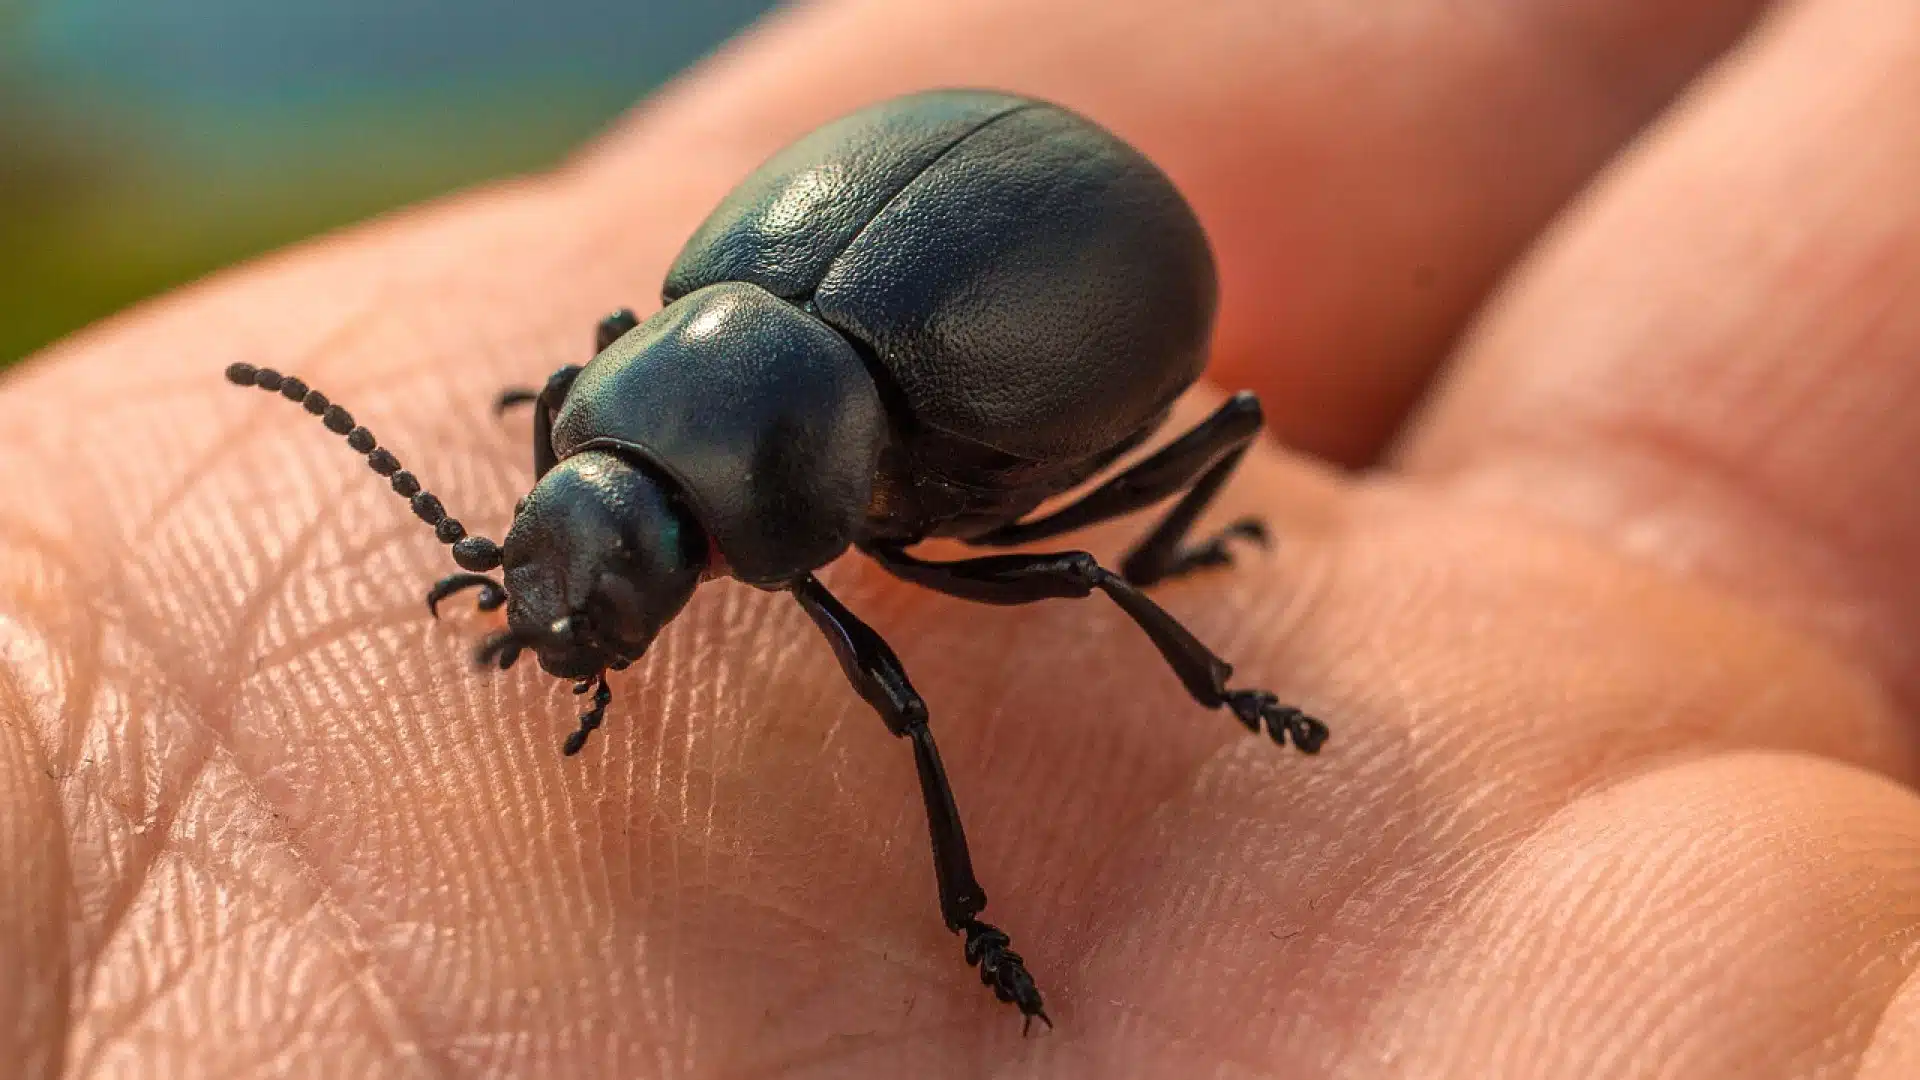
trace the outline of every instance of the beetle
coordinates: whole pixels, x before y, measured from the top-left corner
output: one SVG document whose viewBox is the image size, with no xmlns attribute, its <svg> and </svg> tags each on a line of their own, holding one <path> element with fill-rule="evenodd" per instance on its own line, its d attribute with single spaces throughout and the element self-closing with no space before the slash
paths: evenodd
<svg viewBox="0 0 1920 1080">
<path fill-rule="evenodd" d="M 926 810 L 941 914 L 995 996 L 1051 1026 L 1038 988 L 1006 933 L 979 918 L 986 905 L 923 701 L 892 648 L 823 586 L 814 572 L 853 548 L 903 580 L 976 603 L 1010 605 L 1104 593 L 1142 629 L 1194 699 L 1309 755 L 1321 749 L 1328 727 L 1265 690 L 1228 687 L 1232 668 L 1141 590 L 1159 581 L 1230 562 L 1228 540 L 1268 541 L 1258 519 L 1241 519 L 1198 544 L 1186 537 L 1263 426 L 1254 395 L 1236 393 L 1204 421 L 1054 512 L 1034 517 L 1043 503 L 1089 483 L 1163 427 L 1175 400 L 1201 374 L 1218 299 L 1213 256 L 1199 220 L 1168 177 L 1139 152 L 1089 119 L 1049 102 L 988 90 L 935 90 L 882 101 L 828 123 L 777 153 L 739 184 L 695 231 L 666 276 L 662 308 L 644 321 L 625 308 L 600 321 L 590 362 L 560 367 L 541 388 L 504 391 L 496 406 L 532 405 L 534 486 L 518 505 L 503 544 L 472 534 L 345 410 L 297 378 L 240 362 L 227 369 L 230 381 L 282 394 L 346 439 L 436 533 L 461 568 L 429 589 L 428 609 L 469 588 L 483 611 L 506 608 L 506 626 L 478 645 L 476 662 L 506 670 L 530 649 L 542 669 L 593 695 L 563 753 L 579 753 L 612 701 L 607 675 L 636 661 L 704 580 L 725 577 L 793 596 L 826 638 L 853 687 L 913 750 Z M 987 548 L 1024 546 L 1178 497 L 1176 504 L 1112 572 L 1083 550 L 926 561 L 907 549 L 934 536 Z"/>
</svg>

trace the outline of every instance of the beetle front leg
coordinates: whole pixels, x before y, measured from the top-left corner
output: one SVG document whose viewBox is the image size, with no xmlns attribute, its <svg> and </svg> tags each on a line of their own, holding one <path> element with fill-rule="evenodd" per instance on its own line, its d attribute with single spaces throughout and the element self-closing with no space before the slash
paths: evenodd
<svg viewBox="0 0 1920 1080">
<path fill-rule="evenodd" d="M 533 452 L 536 479 L 544 476 L 558 461 L 551 443 L 552 422 L 581 370 L 580 365 L 566 365 L 554 372 L 538 393 L 519 388 L 505 390 L 495 399 L 496 414 L 519 404 L 533 403 L 535 407 L 533 426 Z"/>
<path fill-rule="evenodd" d="M 930 832 L 941 910 L 949 930 L 965 935 L 964 955 L 968 963 L 979 968 L 982 982 L 1002 1001 L 1016 1005 L 1026 1019 L 1026 1031 L 1035 1018 L 1051 1027 L 1040 993 L 1006 933 L 975 917 L 987 904 L 986 894 L 975 878 L 957 807 L 928 723 L 925 701 L 912 687 L 900 662 L 886 642 L 831 595 L 812 575 L 806 575 L 792 589 L 800 604 L 828 639 L 848 679 L 867 702 L 874 707 L 894 735 L 912 740 Z"/>
</svg>

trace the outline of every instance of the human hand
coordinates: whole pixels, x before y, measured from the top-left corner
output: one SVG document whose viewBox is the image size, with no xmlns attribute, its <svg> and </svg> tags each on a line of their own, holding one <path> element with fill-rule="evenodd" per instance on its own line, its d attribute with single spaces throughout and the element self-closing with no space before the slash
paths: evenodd
<svg viewBox="0 0 1920 1080">
<path fill-rule="evenodd" d="M 1636 142 L 1543 237 L 1545 223 L 1760 7 L 1735 0 L 1364 6 L 1230 2 L 1179 17 L 1145 2 L 894 4 L 848 0 L 775 19 L 565 170 L 327 240 L 162 301 L 60 347 L 0 390 L 0 720 L 0 1037 L 23 1075 L 1031 1076 L 1908 1077 L 1920 1069 L 1920 827 L 1914 725 L 1920 702 L 1920 304 L 1920 144 L 1908 119 L 1920 79 L 1920 20 L 1891 0 L 1785 7 Z M 532 668 L 476 677 L 465 658 L 490 617 L 425 618 L 422 590 L 451 566 L 436 542 L 338 441 L 291 409 L 222 383 L 233 360 L 296 371 L 354 411 L 474 529 L 498 537 L 528 480 L 525 421 L 493 422 L 490 395 L 580 358 L 594 317 L 622 303 L 647 309 L 671 254 L 724 190 L 786 139 L 867 99 L 935 84 L 993 85 L 1056 99 L 1114 128 L 1167 168 L 1200 209 L 1224 269 L 1216 382 L 1259 389 L 1281 437 L 1334 460 L 1388 465 L 1352 476 L 1266 446 L 1251 455 L 1212 517 L 1267 516 L 1279 547 L 1156 593 L 1251 681 L 1325 716 L 1333 740 L 1305 759 L 1192 705 L 1131 624 L 1098 599 L 991 610 L 915 591 L 850 558 L 825 580 L 895 643 L 932 709 L 995 922 L 1014 933 L 1060 1027 L 1034 1040 L 976 983 L 938 919 L 911 755 L 880 726 L 791 601 L 730 584 L 710 585 L 616 688 L 615 713 L 582 757 L 560 757 L 575 699 Z M 1085 540 L 1115 553 L 1152 520 L 1144 515 Z"/>
</svg>

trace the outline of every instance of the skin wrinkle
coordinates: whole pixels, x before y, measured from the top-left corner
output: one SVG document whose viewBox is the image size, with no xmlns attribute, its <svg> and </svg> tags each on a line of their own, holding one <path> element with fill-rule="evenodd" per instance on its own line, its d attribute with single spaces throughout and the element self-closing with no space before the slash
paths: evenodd
<svg viewBox="0 0 1920 1080">
<path fill-rule="evenodd" d="M 1701 879 L 1704 887 L 1701 903 L 1733 922 L 1739 922 L 1737 914 L 1742 905 L 1754 903 L 1751 891 L 1736 888 L 1736 879 L 1743 874 L 1755 879 L 1752 884 L 1764 890 L 1765 884 L 1777 880 L 1779 876 L 1765 870 L 1766 858 L 1778 859 L 1782 850 L 1791 851 L 1797 848 L 1819 851 L 1819 845 L 1807 843 L 1807 837 L 1782 836 L 1777 829 L 1758 833 L 1743 828 L 1737 813 L 1733 822 L 1714 822 L 1717 827 L 1732 827 L 1732 837 L 1749 836 L 1754 847 L 1767 854 L 1759 858 L 1731 862 L 1729 877 L 1721 879 Z M 1644 775 L 1594 801 L 1618 804 L 1633 786 L 1655 786 L 1680 783 L 1683 776 L 1712 778 L 1732 774 L 1744 775 L 1757 772 L 1762 780 L 1773 780 L 1776 787 L 1784 772 L 1777 764 L 1784 759 L 1774 755 L 1747 754 L 1724 757 L 1690 773 L 1667 771 Z M 1914 919 L 1920 916 L 1920 907 L 1908 902 L 1905 914 L 1885 909 L 1882 901 L 1864 906 L 1863 913 L 1874 912 L 1887 919 L 1900 921 L 1902 935 L 1912 936 Z M 1848 900 L 1844 893 L 1829 896 L 1807 897 L 1794 894 L 1791 899 L 1808 913 Z M 1766 816 L 1773 813 L 1793 821 L 1794 816 L 1778 808 L 1782 799 L 1755 799 L 1743 816 Z M 1648 850 L 1643 842 L 1636 840 L 1630 844 L 1631 867 L 1640 867 L 1649 862 L 1658 863 L 1658 850 Z M 1697 858 L 1701 848 L 1696 844 L 1686 844 L 1675 837 L 1664 850 L 1681 860 Z M 1914 835 L 1908 834 L 1901 854 L 1905 862 L 1903 877 L 1911 879 L 1920 863 L 1912 859 Z M 1868 783 L 1875 788 L 1884 803 L 1887 794 L 1903 799 L 1909 794 L 1877 778 L 1869 778 Z M 1580 840 L 1564 848 L 1567 852 L 1579 852 L 1586 858 L 1595 844 L 1591 834 L 1584 834 Z M 1571 804 L 1561 817 L 1562 821 L 1592 812 L 1590 802 Z M 1685 1007 L 1677 1010 L 1671 1015 L 1684 1016 L 1687 1010 L 1697 1010 L 1697 997 L 1681 994 L 1676 1000 Z M 1595 995 L 1585 996 L 1567 994 L 1560 997 L 1565 1001 L 1618 1000 L 1620 995 Z M 1551 911 L 1564 909 L 1579 912 L 1589 910 L 1577 904 L 1539 905 L 1539 910 Z M 1817 960 L 1810 956 L 1806 959 L 1818 972 L 1827 973 L 1835 969 L 1824 957 Z M 1617 970 L 1625 972 L 1660 970 L 1661 965 L 1628 964 Z M 1615 888 L 1613 895 L 1621 899 L 1649 895 L 1630 888 Z M 1686 940 L 1699 941 L 1707 928 L 1701 924 L 1687 928 Z M 1874 876 L 1883 879 L 1871 883 L 1884 889 L 1891 888 L 1895 881 L 1886 880 L 1887 870 L 1879 870 Z M 1882 1006 L 1865 1005 L 1856 1007 L 1855 1013 L 1878 1014 Z M 1716 1052 L 1710 1040 L 1700 1044 L 1702 1051 L 1711 1054 Z M 1752 1061 L 1736 1074 L 1751 1075 L 1747 1070 L 1759 1065 L 1761 1061 Z M 1813 763 L 1818 770 L 1835 771 L 1837 767 L 1824 763 Z M 1762 924 L 1780 925 L 1783 920 L 1768 917 Z M 1843 1059 L 1832 1066 L 1839 1071 L 1848 1071 Z M 1804 1023 L 1805 1034 L 1817 1035 L 1816 1028 Z M 1664 904 L 1649 909 L 1650 913 L 1669 910 Z M 1720 902 L 1707 902 L 1714 893 L 1722 894 Z M 1684 982 L 1684 975 L 1669 980 L 1670 985 Z M 1619 837 L 1626 830 L 1615 827 L 1612 834 Z M 1797 777 L 1797 787 L 1805 787 L 1804 779 Z M 1698 1043 L 1702 1036 L 1696 1031 L 1691 1037 Z M 1692 879 L 1683 877 L 1678 879 L 1683 885 Z M 1730 903 L 1737 896 L 1741 898 L 1741 904 Z M 1617 818 L 1621 815 L 1609 813 L 1606 817 Z M 1910 967 L 1904 960 L 1899 966 Z M 1538 849 L 1537 839 L 1531 846 Z M 1820 1045 L 1817 1036 L 1813 1046 Z M 1697 1069 L 1692 1075 L 1702 1075 Z"/>
<path fill-rule="evenodd" d="M 63 640 L 56 640 L 49 629 L 40 630 L 52 653 L 69 660 L 64 672 L 66 693 L 59 698 L 59 714 L 51 730 L 77 732 L 94 701 L 94 688 L 99 680 L 101 628 L 84 619 L 62 618 Z M 78 579 L 86 574 L 52 538 L 42 537 L 26 523 L 0 516 L 0 539 L 16 544 L 25 533 L 29 551 Z M 39 748 L 58 777 L 72 773 L 77 747 L 68 744 L 46 745 L 48 725 L 36 725 L 35 736 L 43 742 Z M 87 599 L 75 605 L 83 616 L 98 613 Z M 26 623 L 17 623 L 25 631 Z"/>
<path fill-rule="evenodd" d="M 147 870 L 142 870 L 131 878 L 124 894 L 125 900 L 112 906 L 109 910 L 107 923 L 102 939 L 103 947 L 117 935 L 120 922 L 139 894 L 146 878 Z M 203 756 L 195 767 L 191 768 L 184 780 L 183 792 L 193 790 L 209 757 Z M 166 836 L 173 828 L 173 816 L 163 813 L 163 819 L 157 822 L 153 834 L 156 838 Z M 201 744 L 209 756 L 218 740 L 217 729 L 204 729 L 209 738 Z M 302 531 L 308 538 L 325 523 L 317 518 Z M 167 650 L 148 640 L 145 644 L 150 654 L 161 655 Z M 290 546 L 288 564 L 295 562 L 302 544 L 298 542 Z M 269 589 L 258 594 L 270 598 L 276 594 Z M 121 624 L 124 630 L 131 630 L 137 623 Z M 160 849 L 156 841 L 152 854 L 157 857 Z M 185 806 L 187 801 L 183 793 L 178 805 Z M 140 642 L 138 635 L 127 639 L 131 642 Z M 159 671 L 171 671 L 166 665 L 161 665 Z M 120 566 L 121 560 L 115 560 L 111 565 Z M 80 699 L 70 696 L 68 702 Z"/>
<path fill-rule="evenodd" d="M 191 715 L 200 736 L 189 751 L 185 773 L 180 780 L 179 797 L 170 807 L 164 799 L 145 843 L 135 847 L 147 849 L 138 869 L 128 877 L 118 899 L 110 901 L 98 940 L 102 951 L 109 949 L 141 893 L 155 863 L 165 853 L 165 840 L 172 832 L 179 811 L 190 805 L 189 797 L 221 744 L 232 715 L 204 707 Z M 244 643 L 249 622 L 258 622 L 259 612 L 279 598 L 278 589 L 262 586 L 250 594 L 256 599 L 243 606 L 236 624 L 236 646 Z M 318 516 L 300 528 L 279 565 L 282 580 L 292 564 L 330 520 Z M 129 643 L 144 645 L 149 654 L 157 659 L 171 652 L 164 632 L 154 628 L 145 638 L 134 632 L 140 621 L 128 619 L 117 624 Z M 214 700 L 224 695 L 218 691 L 195 693 L 195 686 L 183 683 L 174 688 L 186 699 Z M 237 648 L 226 668 L 238 671 L 245 651 Z M 107 563 L 116 577 L 128 560 L 116 556 Z M 112 589 L 110 582 L 102 595 L 128 596 L 126 589 Z M 163 677 L 171 676 L 175 669 L 164 663 L 156 665 Z M 260 583 L 270 587 L 277 575 L 270 570 Z M 87 701 L 85 695 L 71 695 L 69 701 Z M 121 607 L 124 616 L 136 615 L 138 611 Z M 92 982 L 90 970 L 81 992 Z"/>
<path fill-rule="evenodd" d="M 0 823 L 0 852 L 8 871 L 0 892 L 0 951 L 15 958 L 14 976 L 0 987 L 0 1045 L 25 1077 L 55 1076 L 62 1067 L 69 1023 L 66 1004 L 71 976 L 64 963 L 68 946 L 66 909 L 68 874 L 59 837 L 64 831 L 60 805 L 53 789 L 57 782 L 26 728 L 13 719 L 31 714 L 28 699 L 4 652 L 0 654 L 0 785 L 10 811 Z M 38 956 L 32 955 L 35 942 L 46 946 Z"/>
<path fill-rule="evenodd" d="M 1595 423 L 1592 434 L 1570 437 L 1539 431 L 1513 431 L 1501 466 L 1443 478 L 1440 482 L 1491 509 L 1506 509 L 1516 487 L 1557 486 L 1562 463 L 1602 448 L 1629 482 L 1597 493 L 1574 489 L 1553 500 L 1559 516 L 1612 539 L 1618 546 L 1684 572 L 1722 577 L 1765 578 L 1777 583 L 1762 603 L 1778 617 L 1811 624 L 1827 642 L 1847 652 L 1854 643 L 1887 657 L 1878 669 L 1896 674 L 1889 686 L 1903 701 L 1912 696 L 1897 673 L 1913 668 L 1901 658 L 1916 651 L 1896 636 L 1879 633 L 1859 604 L 1833 599 L 1864 591 L 1859 586 L 1875 576 L 1872 567 L 1897 562 L 1894 553 L 1837 550 L 1808 538 L 1832 530 L 1824 519 L 1738 479 L 1752 474 L 1710 447 L 1636 420 Z M 1724 541 L 1734 535 L 1750 541 L 1737 556 L 1727 554 Z M 1703 505 L 1715 509 L 1710 520 L 1699 515 Z M 1714 486 L 1706 478 L 1722 478 L 1727 482 Z"/>
<path fill-rule="evenodd" d="M 1477 751 L 1467 750 L 1458 750 L 1442 755 L 1449 759 L 1467 761 L 1510 762 L 1505 768 L 1511 769 L 1510 760 L 1502 755 L 1483 748 Z M 1524 840 L 1531 832 L 1531 822 L 1503 825 L 1500 841 L 1511 843 Z M 1473 860 L 1460 849 L 1457 841 L 1450 846 L 1445 860 L 1457 867 L 1463 863 L 1472 868 Z M 1468 880 L 1482 876 L 1488 872 L 1487 867 L 1474 867 L 1470 870 L 1457 870 L 1458 876 Z M 1644 767 L 1673 767 L 1674 762 L 1656 757 L 1648 760 Z M 1545 816 L 1551 813 L 1555 804 L 1548 802 L 1537 803 L 1539 815 Z M 1393 914 L 1387 921 L 1397 924 L 1405 918 L 1405 912 Z M 1546 787 L 1547 791 L 1563 791 L 1560 780 Z M 1584 785 L 1576 783 L 1566 786 L 1577 794 L 1571 797 L 1579 797 L 1577 793 Z M 1439 836 L 1445 836 L 1457 830 L 1442 828 L 1435 833 Z M 1378 790 L 1382 786 L 1377 783 L 1362 785 L 1369 790 Z M 1432 696 L 1415 690 L 1409 692 L 1416 698 Z M 1697 748 L 1689 753 L 1704 754 L 1710 752 L 1705 748 Z M 1515 778 L 1503 775 L 1500 780 L 1510 785 Z M 1400 861 L 1404 863 L 1405 857 L 1401 856 L 1394 860 L 1380 860 L 1384 862 Z M 1352 605 L 1336 605 L 1335 609 L 1350 609 Z M 1435 554 L 1445 562 L 1444 549 Z M 1269 769 L 1279 767 L 1278 763 L 1265 763 Z M 1467 610 L 1471 605 L 1448 605 Z M 1367 751 L 1363 748 L 1355 751 L 1364 755 Z M 1362 657 L 1357 661 L 1364 664 L 1368 662 Z M 1656 574 L 1652 576 L 1657 580 L 1664 575 Z M 1614 760 L 1613 765 L 1618 768 L 1620 761 Z M 1364 719 L 1354 718 L 1363 724 Z M 1498 764 L 1492 768 L 1501 768 Z M 1201 920 L 1208 923 L 1213 920 Z M 1200 875 L 1204 880 L 1207 875 Z M 1873 700 L 1869 696 L 1866 701 Z M 1595 783 L 1591 779 L 1588 784 Z M 1784 709 L 1786 704 L 1779 706 Z M 1436 830 L 1423 830 L 1431 832 Z"/>
<path fill-rule="evenodd" d="M 276 849 L 281 856 L 289 859 L 313 895 L 307 911 L 323 911 L 333 920 L 350 931 L 347 941 L 340 943 L 361 959 L 365 976 L 342 981 L 391 1025 L 400 1024 L 407 1014 L 372 978 L 376 959 L 360 942 L 361 936 L 352 919 L 337 905 L 326 877 L 303 850 L 296 835 L 286 831 L 279 836 Z M 271 803 L 240 767 L 239 759 L 215 743 L 179 799 L 179 808 L 164 832 L 171 835 L 180 815 L 194 808 L 192 794 L 201 789 L 208 767 L 216 761 L 231 768 L 230 778 L 240 782 L 251 800 L 268 808 L 268 817 L 280 822 L 286 816 L 271 809 Z M 101 1057 L 112 1051 L 112 1040 L 96 1034 L 75 1073 L 90 1076 Z M 131 911 L 160 858 L 182 859 L 190 848 L 183 845 L 160 855 L 141 870 L 139 884 L 129 897 L 127 907 Z M 403 1057 L 416 1060 L 424 1045 L 416 1036 L 406 1035 L 395 1040 L 396 1049 L 416 1048 L 414 1053 L 403 1053 Z M 185 980 L 191 961 L 174 966 L 170 983 Z M 416 1024 L 398 1026 L 398 1032 L 418 1031 Z M 166 988 L 164 983 L 149 999 L 156 1002 Z M 111 939 L 103 939 L 100 952 L 108 951 Z M 447 1075 L 444 1068 L 425 1075 Z M 283 922 L 298 922 L 298 917 Z"/>
</svg>

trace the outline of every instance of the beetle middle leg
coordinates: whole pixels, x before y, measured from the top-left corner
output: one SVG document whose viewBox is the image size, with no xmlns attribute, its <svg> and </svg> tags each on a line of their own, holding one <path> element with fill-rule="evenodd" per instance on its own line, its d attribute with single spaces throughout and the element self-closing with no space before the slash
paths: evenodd
<svg viewBox="0 0 1920 1080">
<path fill-rule="evenodd" d="M 1121 575 L 1132 585 L 1145 586 L 1202 568 L 1229 564 L 1226 539 L 1238 536 L 1264 545 L 1269 538 L 1265 525 L 1256 518 L 1239 519 L 1208 540 L 1188 547 L 1181 544 L 1197 517 L 1216 496 L 1263 425 L 1263 414 L 1257 398 L 1244 390 L 1232 396 L 1206 420 L 1160 450 L 1125 470 L 1071 505 L 1040 519 L 1005 526 L 969 542 L 979 546 L 1014 546 L 1067 533 L 1142 509 L 1184 488 L 1185 495 L 1121 563 Z"/>
<path fill-rule="evenodd" d="M 829 641 L 850 683 L 881 716 L 892 734 L 912 741 L 929 827 L 941 910 L 949 930 L 965 935 L 964 954 L 969 965 L 978 966 L 982 982 L 1002 1001 L 1016 1005 L 1030 1026 L 1035 1018 L 1050 1026 L 1039 990 L 1004 932 L 976 918 L 988 901 L 984 890 L 975 879 L 959 813 L 932 734 L 925 702 L 911 685 L 897 656 L 881 637 L 849 611 L 809 573 L 792 587 L 795 597 Z"/>
<path fill-rule="evenodd" d="M 1122 577 L 1105 569 L 1087 552 L 992 556 L 954 562 L 933 562 L 918 559 L 899 549 L 875 547 L 867 551 L 883 568 L 906 581 L 967 600 L 994 605 L 1020 605 L 1052 598 L 1082 598 L 1097 590 L 1105 593 L 1144 631 L 1194 699 L 1207 708 L 1227 708 L 1251 731 L 1265 730 L 1277 744 L 1291 740 L 1296 748 L 1307 754 L 1317 753 L 1329 734 L 1325 725 L 1297 708 L 1282 704 L 1274 693 L 1258 689 L 1231 689 L 1226 685 L 1234 669 L 1205 646 L 1173 616 Z"/>
</svg>

